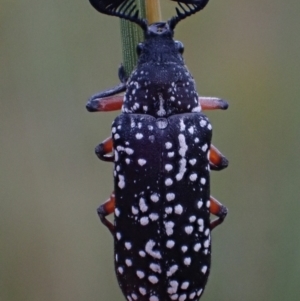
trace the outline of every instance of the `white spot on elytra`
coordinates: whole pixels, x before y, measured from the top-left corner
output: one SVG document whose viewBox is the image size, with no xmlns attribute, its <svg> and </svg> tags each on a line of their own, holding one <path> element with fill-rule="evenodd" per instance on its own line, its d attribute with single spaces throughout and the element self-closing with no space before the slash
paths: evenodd
<svg viewBox="0 0 300 301">
<path fill-rule="evenodd" d="M 187 130 L 192 134 L 194 133 L 194 127 L 192 126 Z"/>
<path fill-rule="evenodd" d="M 125 148 L 125 152 L 129 155 L 133 154 L 134 153 L 133 149 L 129 148 Z"/>
<path fill-rule="evenodd" d="M 143 134 L 142 133 L 138 133 L 134 136 L 137 137 L 135 138 L 139 140 L 143 138 Z"/>
<path fill-rule="evenodd" d="M 134 215 L 137 215 L 138 213 L 138 209 L 136 207 L 132 206 L 131 210 Z"/>
<path fill-rule="evenodd" d="M 189 283 L 190 282 L 186 281 L 182 283 L 181 288 L 182 289 L 187 289 L 189 287 Z"/>
<path fill-rule="evenodd" d="M 160 273 L 161 273 L 161 266 L 160 265 L 155 263 L 151 263 L 150 265 L 150 269 L 155 272 Z"/>
<path fill-rule="evenodd" d="M 173 223 L 175 222 L 169 221 L 168 221 L 163 224 L 165 224 L 166 234 L 169 236 L 173 234 L 173 228 L 175 224 Z"/>
<path fill-rule="evenodd" d="M 170 158 L 174 157 L 174 152 L 168 152 L 168 157 Z"/>
<path fill-rule="evenodd" d="M 145 257 L 146 255 L 147 254 L 143 251 L 139 251 L 139 255 L 142 257 Z"/>
<path fill-rule="evenodd" d="M 203 201 L 201 200 L 200 199 L 197 203 L 198 210 L 199 209 L 203 206 Z"/>
<path fill-rule="evenodd" d="M 136 272 L 137 276 L 141 279 L 145 277 L 145 273 L 143 271 L 137 270 Z"/>
<path fill-rule="evenodd" d="M 197 160 L 195 159 L 190 159 L 189 162 L 191 165 L 195 165 Z"/>
<path fill-rule="evenodd" d="M 179 181 L 183 178 L 184 174 L 185 173 L 187 169 L 186 168 L 186 159 L 182 158 L 181 160 L 180 158 L 179 165 L 179 172 L 176 176 L 176 180 Z"/>
<path fill-rule="evenodd" d="M 212 128 L 211 123 L 210 125 L 209 123 L 207 127 L 210 131 Z"/>
<path fill-rule="evenodd" d="M 166 244 L 166 247 L 169 248 L 173 248 L 175 244 L 176 243 L 172 240 L 168 240 Z"/>
<path fill-rule="evenodd" d="M 205 178 L 201 178 L 200 182 L 202 182 L 200 183 L 204 185 L 206 183 L 206 179 Z"/>
<path fill-rule="evenodd" d="M 175 206 L 175 213 L 180 215 L 180 213 L 181 215 L 183 211 L 183 207 L 179 204 Z"/>
<path fill-rule="evenodd" d="M 158 282 L 158 278 L 156 276 L 152 275 L 151 274 L 148 278 L 148 279 L 152 284 L 156 284 Z"/>
<path fill-rule="evenodd" d="M 153 221 L 157 220 L 159 218 L 158 214 L 154 213 L 151 213 L 149 216 L 149 218 Z"/>
<path fill-rule="evenodd" d="M 180 119 L 180 131 L 184 131 L 186 127 L 184 123 L 183 119 Z"/>
<path fill-rule="evenodd" d="M 170 142 L 166 142 L 165 145 L 166 149 L 170 149 L 172 147 L 172 143 Z"/>
<path fill-rule="evenodd" d="M 173 184 L 173 180 L 171 178 L 167 178 L 165 181 L 165 185 L 168 186 L 172 185 Z"/>
<path fill-rule="evenodd" d="M 139 207 L 142 212 L 146 212 L 148 209 L 148 207 L 145 202 L 145 199 L 141 197 L 139 200 Z"/>
<path fill-rule="evenodd" d="M 201 294 L 203 290 L 204 289 L 200 289 L 199 291 L 198 289 L 197 296 L 199 297 Z"/>
<path fill-rule="evenodd" d="M 184 254 L 188 249 L 188 247 L 186 246 L 182 246 L 181 249 Z"/>
<path fill-rule="evenodd" d="M 171 214 L 173 212 L 173 208 L 171 207 L 167 207 L 166 206 L 165 211 L 167 214 Z"/>
<path fill-rule="evenodd" d="M 195 221 L 196 220 L 196 216 L 191 216 L 190 215 L 189 220 L 191 223 Z"/>
<path fill-rule="evenodd" d="M 178 265 L 175 265 L 171 266 L 167 272 L 167 277 L 169 277 L 173 275 L 178 269 Z"/>
<path fill-rule="evenodd" d="M 125 262 L 127 266 L 132 266 L 132 260 L 128 259 L 126 259 Z"/>
<path fill-rule="evenodd" d="M 186 299 L 187 295 L 185 294 L 181 294 L 183 295 L 180 295 L 178 300 L 181 301 L 187 300 Z"/>
<path fill-rule="evenodd" d="M 197 177 L 198 177 L 196 173 L 194 173 L 190 175 L 189 179 L 192 181 L 196 181 Z"/>
<path fill-rule="evenodd" d="M 173 193 L 167 193 L 166 197 L 167 201 L 171 201 L 175 199 L 175 194 Z"/>
<path fill-rule="evenodd" d="M 166 164 L 165 167 L 165 168 L 167 171 L 171 171 L 173 168 L 174 167 L 170 164 Z"/>
<path fill-rule="evenodd" d="M 136 299 L 138 298 L 136 294 L 132 293 L 131 295 L 134 300 L 138 300 Z"/>
<path fill-rule="evenodd" d="M 203 119 L 200 121 L 200 126 L 203 127 L 207 124 L 207 121 Z"/>
<path fill-rule="evenodd" d="M 170 281 L 170 286 L 167 291 L 168 291 L 168 294 L 175 294 L 177 291 L 179 283 L 175 280 L 171 280 L 173 281 Z"/>
<path fill-rule="evenodd" d="M 210 208 L 210 203 L 209 199 L 206 203 L 206 207 L 209 208 Z"/>
<path fill-rule="evenodd" d="M 115 208 L 114 212 L 117 217 L 119 217 L 120 214 L 120 210 L 117 208 Z"/>
<path fill-rule="evenodd" d="M 174 294 L 170 296 L 171 300 L 177 300 L 178 298 L 178 294 Z"/>
<path fill-rule="evenodd" d="M 130 250 L 132 246 L 133 245 L 129 242 L 125 242 L 125 246 L 127 250 Z"/>
<path fill-rule="evenodd" d="M 140 224 L 144 226 L 148 224 L 149 222 L 149 218 L 147 217 L 142 217 L 140 220 Z"/>
<path fill-rule="evenodd" d="M 188 148 L 188 147 L 185 140 L 185 136 L 183 134 L 179 134 L 179 136 L 178 137 L 180 146 L 179 153 L 182 157 L 184 157 Z"/>
<path fill-rule="evenodd" d="M 189 296 L 189 299 L 194 299 L 194 298 L 196 294 L 194 291 L 193 294 L 192 292 Z"/>
<path fill-rule="evenodd" d="M 121 274 L 123 274 L 124 270 L 122 267 L 118 267 L 118 272 Z"/>
<path fill-rule="evenodd" d="M 126 158 L 125 161 L 127 164 L 130 164 L 130 159 Z"/>
<path fill-rule="evenodd" d="M 159 199 L 159 195 L 156 193 L 155 193 L 151 195 L 150 198 L 152 201 L 156 203 Z"/>
<path fill-rule="evenodd" d="M 123 175 L 118 175 L 119 180 L 118 185 L 120 189 L 123 189 L 125 186 L 125 179 Z"/>
<path fill-rule="evenodd" d="M 121 235 L 118 231 L 116 234 L 117 239 L 120 240 L 121 239 Z"/>
<path fill-rule="evenodd" d="M 186 257 L 185 259 L 184 257 L 184 264 L 188 266 L 191 264 L 191 258 L 190 257 Z"/>
<path fill-rule="evenodd" d="M 145 246 L 145 250 L 148 254 L 154 258 L 159 259 L 161 259 L 161 255 L 159 251 L 153 251 L 153 249 L 156 244 L 153 240 L 149 240 L 146 244 Z"/>
<path fill-rule="evenodd" d="M 210 239 L 207 239 L 204 243 L 204 248 L 208 249 L 207 248 L 209 247 L 210 243 Z"/>
<path fill-rule="evenodd" d="M 197 252 L 201 249 L 201 244 L 200 243 L 196 243 L 194 246 L 194 251 Z"/>
<path fill-rule="evenodd" d="M 187 234 L 191 234 L 193 231 L 193 226 L 187 226 L 185 227 L 185 231 Z"/>
<path fill-rule="evenodd" d="M 207 270 L 207 266 L 203 266 L 201 270 L 202 273 L 205 274 Z"/>
<path fill-rule="evenodd" d="M 139 287 L 139 292 L 143 295 L 147 294 L 146 293 L 146 289 L 142 287 Z"/>
<path fill-rule="evenodd" d="M 208 149 L 208 145 L 206 144 L 205 143 L 202 147 L 202 151 L 204 152 Z"/>
<path fill-rule="evenodd" d="M 203 232 L 204 228 L 204 220 L 202 219 L 198 219 L 197 224 L 198 222 L 199 227 L 199 231 L 202 232 Z"/>
<path fill-rule="evenodd" d="M 145 165 L 147 161 L 144 159 L 138 159 L 138 164 L 141 166 Z"/>
<path fill-rule="evenodd" d="M 149 299 L 149 301 L 159 301 L 158 297 L 154 295 L 152 295 Z"/>
</svg>

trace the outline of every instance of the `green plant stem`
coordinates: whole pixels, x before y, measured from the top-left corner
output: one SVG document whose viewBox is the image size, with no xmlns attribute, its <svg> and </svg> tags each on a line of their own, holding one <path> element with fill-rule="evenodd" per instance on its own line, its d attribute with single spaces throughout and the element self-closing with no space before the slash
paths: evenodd
<svg viewBox="0 0 300 301">
<path fill-rule="evenodd" d="M 125 20 L 121 20 L 121 25 L 120 23 L 121 31 L 121 39 L 123 60 L 123 64 L 127 76 L 132 72 L 136 65 L 137 59 L 136 46 L 144 40 L 143 32 L 141 28 L 137 25 L 129 21 Z M 135 0 L 138 8 L 140 17 L 148 20 L 149 24 L 160 21 L 161 17 L 159 0 Z"/>
</svg>

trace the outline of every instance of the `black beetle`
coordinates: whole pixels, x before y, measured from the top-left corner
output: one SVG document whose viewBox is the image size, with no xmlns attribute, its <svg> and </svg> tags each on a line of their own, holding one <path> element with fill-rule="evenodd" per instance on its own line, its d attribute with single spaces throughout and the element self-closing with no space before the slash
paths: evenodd
<svg viewBox="0 0 300 301">
<path fill-rule="evenodd" d="M 210 195 L 210 169 L 220 170 L 228 166 L 228 161 L 211 143 L 212 127 L 207 117 L 200 112 L 204 109 L 226 109 L 228 104 L 221 99 L 210 97 L 199 97 L 195 87 L 194 79 L 186 67 L 182 56 L 184 48 L 182 43 L 173 39 L 174 29 L 179 21 L 205 7 L 209 0 L 194 0 L 178 2 L 177 15 L 166 22 L 155 23 L 148 26 L 147 22 L 139 17 L 133 0 L 90 0 L 93 7 L 102 13 L 115 16 L 132 21 L 140 26 L 144 32 L 145 41 L 137 46 L 138 60 L 136 67 L 127 80 L 122 66 L 119 70 L 120 85 L 92 96 L 87 103 L 88 112 L 110 111 L 122 108 L 122 113 L 112 123 L 112 136 L 96 147 L 96 154 L 101 160 L 114 162 L 114 192 L 106 202 L 97 209 L 101 220 L 109 229 L 113 235 L 115 244 L 115 269 L 119 284 L 127 300 L 134 301 L 198 300 L 203 292 L 210 272 L 211 250 L 211 230 L 223 222 L 228 210 Z M 107 215 L 114 212 L 114 225 L 106 219 Z M 216 220 L 210 221 L 210 213 L 218 216 Z M 121 92 L 125 92 L 124 96 L 116 95 Z"/>
</svg>

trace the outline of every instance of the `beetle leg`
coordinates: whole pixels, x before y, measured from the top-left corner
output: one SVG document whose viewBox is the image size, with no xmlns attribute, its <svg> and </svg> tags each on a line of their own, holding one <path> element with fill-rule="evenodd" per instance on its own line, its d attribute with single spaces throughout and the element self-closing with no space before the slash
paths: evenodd
<svg viewBox="0 0 300 301">
<path fill-rule="evenodd" d="M 114 156 L 113 154 L 109 154 L 113 151 L 112 137 L 108 137 L 101 143 L 97 146 L 96 145 L 95 152 L 96 154 L 99 159 L 104 161 L 113 162 L 114 160 Z"/>
<path fill-rule="evenodd" d="M 210 225 L 211 230 L 212 230 L 217 226 L 221 224 L 224 220 L 228 212 L 228 209 L 217 200 L 214 197 L 210 196 L 210 213 L 217 216 L 218 218 L 212 221 Z"/>
<path fill-rule="evenodd" d="M 126 77 L 126 73 L 124 68 L 122 64 L 119 68 L 118 73 L 119 78 L 121 82 L 121 83 L 114 87 L 101 92 L 91 96 L 86 105 L 86 109 L 90 112 L 105 111 L 109 111 L 120 110 L 122 106 L 123 101 L 123 97 L 115 94 L 118 94 L 125 91 L 126 89 L 126 83 L 128 78 Z"/>
<path fill-rule="evenodd" d="M 210 150 L 210 154 L 209 158 L 210 166 L 211 170 L 221 170 L 227 167 L 228 165 L 228 161 L 224 155 L 213 145 L 211 145 Z"/>
<path fill-rule="evenodd" d="M 202 109 L 205 110 L 211 110 L 220 109 L 225 110 L 227 109 L 229 105 L 228 104 L 225 100 L 215 97 L 208 97 L 200 96 L 199 99 L 199 103 Z"/>
<path fill-rule="evenodd" d="M 114 193 L 112 193 L 109 199 L 104 203 L 97 208 L 97 212 L 99 217 L 101 221 L 109 230 L 112 234 L 113 236 L 114 234 L 114 226 L 111 222 L 106 219 L 106 216 L 114 212 L 115 206 L 115 197 Z"/>
</svg>

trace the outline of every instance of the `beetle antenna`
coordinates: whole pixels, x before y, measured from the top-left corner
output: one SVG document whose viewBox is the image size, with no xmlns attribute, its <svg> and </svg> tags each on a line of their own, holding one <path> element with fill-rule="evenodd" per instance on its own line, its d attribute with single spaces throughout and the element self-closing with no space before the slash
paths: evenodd
<svg viewBox="0 0 300 301">
<path fill-rule="evenodd" d="M 168 21 L 170 29 L 173 30 L 178 23 L 182 20 L 191 15 L 196 13 L 201 10 L 206 6 L 209 1 L 210 0 L 186 0 L 184 4 L 178 1 L 180 0 L 171 0 L 173 1 L 177 1 L 178 6 L 179 4 L 180 9 L 176 7 L 176 11 L 177 15 L 173 17 Z"/>
<path fill-rule="evenodd" d="M 136 6 L 135 1 L 136 0 L 117 0 L 113 1 L 109 0 L 89 0 L 92 6 L 98 11 L 105 14 L 119 17 L 120 18 L 128 20 L 137 24 L 144 30 L 148 29 L 147 28 L 147 23 L 145 19 L 139 18 L 139 11 Z"/>
</svg>

